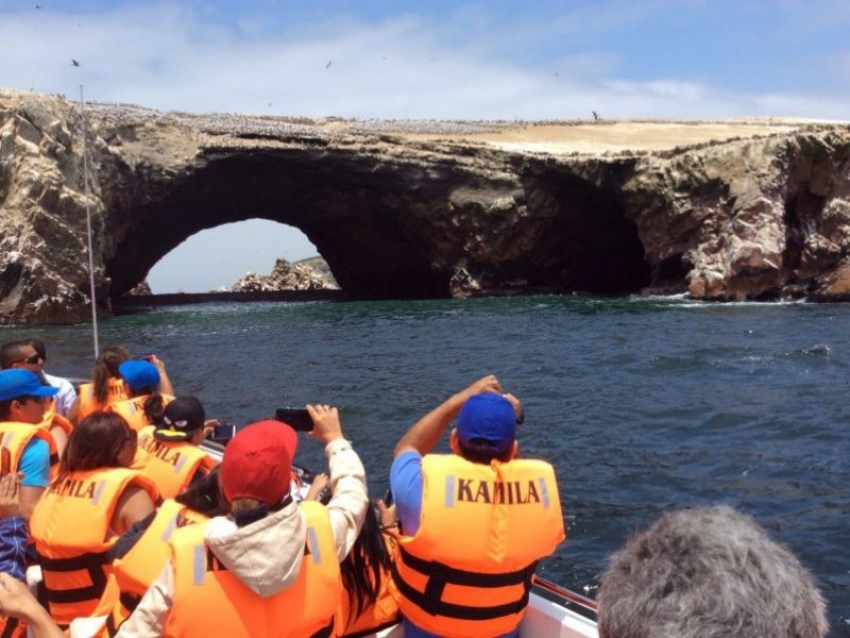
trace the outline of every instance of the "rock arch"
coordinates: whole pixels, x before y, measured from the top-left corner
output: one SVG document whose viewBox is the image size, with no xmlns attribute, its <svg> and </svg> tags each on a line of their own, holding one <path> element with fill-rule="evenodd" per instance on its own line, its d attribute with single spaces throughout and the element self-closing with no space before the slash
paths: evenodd
<svg viewBox="0 0 850 638">
<path fill-rule="evenodd" d="M 56 323 L 86 321 L 90 316 L 86 218 L 91 214 L 97 301 L 109 313 L 111 301 L 137 285 L 160 258 L 196 231 L 259 216 L 303 230 L 325 259 L 349 298 L 407 298 L 490 294 L 684 292 L 697 299 L 850 298 L 850 133 L 845 125 L 755 123 L 721 127 L 724 137 L 656 151 L 576 152 L 549 144 L 533 123 L 381 122 L 163 113 L 128 105 L 89 105 L 85 113 L 63 98 L 0 89 L 0 323 Z M 682 138 L 694 139 L 694 125 L 678 123 Z M 568 138 L 577 123 L 552 125 Z M 670 124 L 646 123 L 657 134 Z M 542 137 L 544 144 L 516 143 Z M 84 179 L 87 156 L 90 180 Z"/>
<path fill-rule="evenodd" d="M 304 232 L 326 260 L 346 295 L 352 298 L 415 298 L 477 293 L 581 290 L 600 293 L 633 292 L 648 283 L 648 272 L 634 224 L 628 221 L 613 195 L 563 167 L 553 170 L 532 162 L 515 169 L 501 157 L 456 158 L 430 148 L 403 148 L 404 154 L 387 156 L 393 145 L 385 141 L 366 148 L 330 148 L 327 144 L 313 147 L 207 150 L 177 177 L 116 165 L 107 172 L 121 177 L 102 183 L 107 235 L 117 239 L 112 254 L 104 263 L 113 299 L 134 287 L 160 258 L 193 233 L 222 224 L 258 217 L 293 226 Z"/>
</svg>

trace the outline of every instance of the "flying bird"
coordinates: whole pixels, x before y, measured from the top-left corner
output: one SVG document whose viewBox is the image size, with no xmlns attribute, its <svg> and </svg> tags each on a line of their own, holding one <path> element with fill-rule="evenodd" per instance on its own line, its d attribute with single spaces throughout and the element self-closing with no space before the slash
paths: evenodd
<svg viewBox="0 0 850 638">
<path fill-rule="evenodd" d="M 330 61 L 328 61 L 325 68 L 327 69 L 330 68 L 331 64 L 332 64 L 332 60 Z"/>
<path fill-rule="evenodd" d="M 75 67 L 80 67 L 81 65 L 79 62 L 74 59 L 71 59 L 71 65 Z"/>
</svg>

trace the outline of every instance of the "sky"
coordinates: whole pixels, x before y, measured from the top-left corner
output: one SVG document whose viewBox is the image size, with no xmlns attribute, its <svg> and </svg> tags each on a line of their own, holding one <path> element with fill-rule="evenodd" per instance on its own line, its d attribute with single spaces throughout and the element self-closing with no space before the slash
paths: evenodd
<svg viewBox="0 0 850 638">
<path fill-rule="evenodd" d="M 79 98 L 82 88 L 86 101 L 124 102 L 166 111 L 251 113 L 289 116 L 398 119 L 527 120 L 591 118 L 594 111 L 604 118 L 662 118 L 693 119 L 768 116 L 850 120 L 850 3 L 845 0 L 625 0 L 561 1 L 251 0 L 124 1 L 120 0 L 0 0 L 0 86 Z M 269 273 L 278 255 L 291 261 L 316 254 L 316 249 L 299 230 L 262 220 L 205 230 L 189 239 L 153 267 L 148 279 L 154 292 L 200 292 L 231 285 L 248 271 Z M 198 268 L 211 250 L 223 258 Z M 233 233 L 246 239 L 234 252 Z"/>
</svg>

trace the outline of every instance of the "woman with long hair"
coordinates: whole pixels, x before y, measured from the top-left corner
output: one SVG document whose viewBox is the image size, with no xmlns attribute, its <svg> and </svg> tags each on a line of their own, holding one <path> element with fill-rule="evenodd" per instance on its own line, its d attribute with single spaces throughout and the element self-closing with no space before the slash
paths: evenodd
<svg viewBox="0 0 850 638">
<path fill-rule="evenodd" d="M 129 469 L 136 452 L 136 433 L 119 414 L 96 411 L 81 421 L 74 429 L 61 459 L 58 475 L 45 492 L 33 511 L 30 526 L 43 576 L 44 590 L 51 614 L 60 625 L 68 625 L 73 618 L 90 615 L 94 610 L 105 586 L 109 550 L 119 536 L 153 512 L 158 496 L 155 486 L 137 470 Z"/>
<path fill-rule="evenodd" d="M 130 398 L 130 391 L 120 374 L 118 369 L 120 364 L 130 359 L 131 355 L 128 349 L 122 346 L 111 346 L 104 349 L 96 360 L 91 372 L 91 382 L 79 385 L 77 398 L 67 414 L 69 419 L 74 425 L 93 412 L 103 410 L 109 404 Z"/>
<path fill-rule="evenodd" d="M 348 556 L 340 565 L 344 593 L 341 602 L 341 617 L 345 624 L 341 636 L 355 636 L 378 631 L 400 621 L 400 611 L 388 588 L 397 527 L 394 507 L 388 510 L 379 499 L 376 505 L 368 508 L 362 529 Z"/>
<path fill-rule="evenodd" d="M 401 619 L 398 607 L 388 588 L 398 526 L 395 507 L 386 505 L 382 499 L 378 499 L 367 510 L 361 530 L 348 555 L 340 564 L 343 592 L 341 600 L 340 618 L 343 623 L 340 636 L 357 636 L 375 632 L 397 623 Z M 325 504 L 330 500 L 329 478 L 327 474 L 321 473 L 314 476 L 309 490 L 305 496 L 305 500 L 316 500 Z"/>
</svg>

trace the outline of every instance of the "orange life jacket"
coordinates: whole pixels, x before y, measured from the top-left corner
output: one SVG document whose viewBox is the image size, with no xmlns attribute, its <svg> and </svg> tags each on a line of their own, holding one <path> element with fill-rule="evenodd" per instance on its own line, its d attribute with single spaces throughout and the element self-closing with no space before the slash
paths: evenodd
<svg viewBox="0 0 850 638">
<path fill-rule="evenodd" d="M 34 437 L 43 439 L 48 443 L 51 468 L 57 467 L 58 457 L 55 443 L 48 429 L 41 426 L 28 423 L 7 421 L 8 422 L 0 422 L 0 454 L 2 454 L 2 472 L 18 471 L 22 455 L 27 445 Z"/>
<path fill-rule="evenodd" d="M 78 409 L 78 420 L 81 420 L 90 414 L 96 411 L 102 411 L 109 405 L 116 402 L 130 399 L 130 392 L 128 387 L 122 378 L 110 378 L 107 382 L 107 394 L 106 403 L 102 404 L 97 401 L 94 395 L 94 383 L 89 383 L 81 384 L 78 389 L 78 396 L 79 400 Z"/>
<path fill-rule="evenodd" d="M 326 508 L 317 502 L 303 502 L 298 505 L 306 518 L 307 532 L 302 566 L 296 581 L 286 589 L 266 598 L 257 595 L 221 564 L 203 541 L 203 525 L 188 526 L 176 531 L 171 539 L 174 588 L 173 605 L 167 621 L 165 634 L 172 637 L 221 635 L 237 638 L 255 636 L 274 637 L 333 636 L 334 619 L 340 600 L 340 575 L 334 538 Z"/>
<path fill-rule="evenodd" d="M 198 471 L 206 474 L 216 466 L 217 462 L 199 447 L 185 441 L 160 441 L 154 435 L 156 428 L 148 425 L 139 432 L 137 451 L 132 467 L 139 469 L 154 482 L 163 498 L 172 498 L 186 489 Z"/>
<path fill-rule="evenodd" d="M 0 638 L 24 638 L 27 634 L 27 627 L 25 623 L 16 618 L 4 615 L 0 617 Z"/>
<path fill-rule="evenodd" d="M 115 636 L 123 622 L 128 618 L 153 581 L 157 578 L 169 559 L 169 542 L 175 530 L 185 525 L 205 522 L 209 518 L 171 499 L 166 499 L 159 507 L 153 520 L 130 550 L 121 558 L 114 561 L 104 592 L 92 616 L 107 616 L 100 637 Z"/>
<path fill-rule="evenodd" d="M 53 429 L 57 427 L 61 429 L 65 434 L 66 438 L 70 438 L 73 426 L 67 418 L 52 411 L 46 411 L 40 427 L 48 431 L 53 439 Z M 55 478 L 58 470 L 58 461 L 61 456 L 61 451 L 54 437 L 54 446 L 56 449 L 56 459 L 51 454 L 51 480 Z"/>
<path fill-rule="evenodd" d="M 381 583 L 376 599 L 373 604 L 367 605 L 358 615 L 351 615 L 355 610 L 355 601 L 351 600 L 348 592 L 343 591 L 341 599 L 340 613 L 339 617 L 343 627 L 340 635 L 344 637 L 376 632 L 383 628 L 396 624 L 400 618 L 398 605 L 392 595 L 390 585 L 391 575 L 389 570 L 381 568 Z M 396 543 L 395 537 L 389 534 L 382 534 L 382 539 L 390 556 L 394 556 Z M 372 571 L 367 571 L 367 577 L 372 577 Z"/>
<path fill-rule="evenodd" d="M 398 536 L 398 555 L 393 564 L 393 592 L 403 615 L 419 628 L 443 636 L 493 636 L 514 631 L 524 615 L 538 559 L 550 554 L 565 537 L 557 483 L 552 465 L 538 460 L 492 461 L 490 465 L 472 463 L 455 454 L 441 455 L 429 454 L 422 458 L 423 489 L 420 527 L 414 536 Z"/>
<path fill-rule="evenodd" d="M 44 493 L 35 507 L 30 520 L 30 533 L 35 542 L 39 563 L 42 569 L 43 582 L 51 616 L 61 625 L 67 625 L 76 617 L 89 616 L 95 609 L 102 594 L 110 567 L 107 561 L 107 552 L 116 539 L 110 526 L 119 498 L 129 485 L 134 484 L 147 491 L 154 503 L 158 497 L 155 486 L 137 471 L 125 468 L 101 468 L 93 470 L 74 472 L 52 484 Z"/>
<path fill-rule="evenodd" d="M 46 428 L 49 430 L 55 427 L 59 427 L 64 431 L 66 435 L 70 437 L 73 429 L 73 426 L 67 418 L 52 411 L 46 411 L 40 427 Z"/>
<path fill-rule="evenodd" d="M 152 425 L 144 411 L 144 407 L 150 395 L 143 395 L 130 399 L 113 403 L 108 406 L 106 410 L 122 415 L 133 430 L 140 432 L 147 426 Z M 173 400 L 173 396 L 165 394 L 161 394 L 163 403 L 163 407 Z"/>
</svg>

